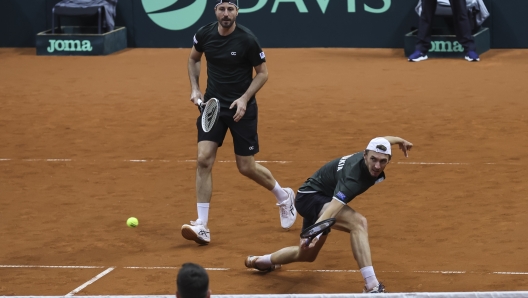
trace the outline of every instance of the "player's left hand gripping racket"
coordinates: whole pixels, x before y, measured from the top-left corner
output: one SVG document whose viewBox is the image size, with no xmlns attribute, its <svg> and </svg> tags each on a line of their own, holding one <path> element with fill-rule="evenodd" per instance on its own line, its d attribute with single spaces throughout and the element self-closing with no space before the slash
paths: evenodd
<svg viewBox="0 0 528 298">
<path fill-rule="evenodd" d="M 201 113 L 201 122 L 202 128 L 204 132 L 208 132 L 211 130 L 218 119 L 219 118 L 220 106 L 218 99 L 214 98 L 210 98 L 204 105 L 201 99 L 198 99 L 198 105 L 200 109 Z"/>
<path fill-rule="evenodd" d="M 307 245 L 315 238 L 319 235 L 328 230 L 335 224 L 336 220 L 335 218 L 330 218 L 325 220 L 324 220 L 314 224 L 308 227 L 301 232 L 300 237 L 304 239 L 308 239 L 307 243 L 305 244 Z"/>
</svg>

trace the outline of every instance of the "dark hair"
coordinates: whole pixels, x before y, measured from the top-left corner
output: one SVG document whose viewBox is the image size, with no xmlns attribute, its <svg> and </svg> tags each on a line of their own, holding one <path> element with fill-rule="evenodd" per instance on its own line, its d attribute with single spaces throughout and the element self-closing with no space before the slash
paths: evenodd
<svg viewBox="0 0 528 298">
<path fill-rule="evenodd" d="M 191 263 L 184 263 L 180 269 L 178 273 L 176 282 L 177 284 L 177 290 L 181 298 L 206 298 L 209 288 L 209 278 L 207 273 L 203 267 L 197 264 Z"/>
</svg>

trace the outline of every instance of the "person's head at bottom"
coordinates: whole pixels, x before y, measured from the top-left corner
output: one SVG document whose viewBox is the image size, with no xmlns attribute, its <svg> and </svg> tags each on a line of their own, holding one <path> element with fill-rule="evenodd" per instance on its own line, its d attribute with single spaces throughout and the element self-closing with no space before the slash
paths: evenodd
<svg viewBox="0 0 528 298">
<path fill-rule="evenodd" d="M 176 296 L 178 298 L 209 298 L 211 294 L 209 287 L 209 278 L 207 273 L 203 267 L 197 264 L 191 263 L 184 263 L 180 269 L 177 276 L 176 283 L 177 287 Z"/>
</svg>

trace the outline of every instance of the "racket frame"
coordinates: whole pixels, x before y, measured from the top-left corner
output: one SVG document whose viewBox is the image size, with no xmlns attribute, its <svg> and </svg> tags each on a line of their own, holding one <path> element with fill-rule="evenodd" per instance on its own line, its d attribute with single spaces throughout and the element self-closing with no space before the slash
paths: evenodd
<svg viewBox="0 0 528 298">
<path fill-rule="evenodd" d="M 309 239 L 310 241 L 309 242 L 322 233 L 329 229 L 335 224 L 336 220 L 335 218 L 330 218 L 316 223 L 310 226 L 305 229 L 300 233 L 300 237 L 304 239 Z M 310 234 L 306 234 L 315 228 L 320 226 L 322 225 L 326 225 L 328 226 L 324 228 L 315 233 Z"/>
<path fill-rule="evenodd" d="M 204 103 L 201 99 L 197 99 L 197 103 L 201 113 L 201 123 L 203 131 L 207 133 L 207 132 L 211 131 L 219 117 L 220 109 L 220 104 L 218 99 L 214 98 L 210 98 L 207 102 Z M 216 109 L 215 113 L 216 113 L 213 117 L 211 125 L 207 125 L 207 110 L 209 106 L 213 104 L 214 103 L 216 103 Z"/>
</svg>

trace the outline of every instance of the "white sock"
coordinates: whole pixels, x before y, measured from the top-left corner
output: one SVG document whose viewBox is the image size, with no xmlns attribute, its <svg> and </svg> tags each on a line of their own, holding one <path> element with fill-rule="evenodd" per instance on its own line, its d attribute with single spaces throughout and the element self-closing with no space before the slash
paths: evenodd
<svg viewBox="0 0 528 298">
<path fill-rule="evenodd" d="M 257 259 L 257 263 L 260 265 L 259 268 L 267 268 L 272 266 L 273 265 L 271 261 L 271 254 L 266 255 L 262 256 Z"/>
<path fill-rule="evenodd" d="M 373 266 L 367 266 L 360 269 L 362 275 L 365 281 L 365 285 L 368 290 L 372 289 L 377 286 L 378 286 L 379 283 L 375 275 L 374 271 Z"/>
<path fill-rule="evenodd" d="M 278 183 L 277 180 L 275 186 L 271 191 L 275 196 L 279 204 L 287 200 L 288 198 L 288 194 L 281 187 Z"/>
<path fill-rule="evenodd" d="M 198 219 L 201 220 L 204 226 L 207 227 L 208 219 L 209 207 L 210 203 L 197 203 L 197 205 Z"/>
</svg>

